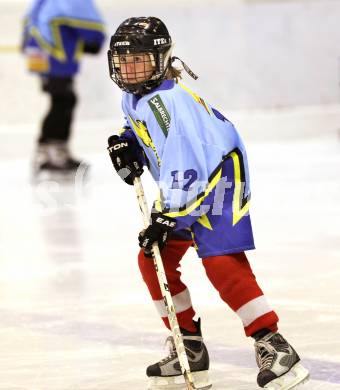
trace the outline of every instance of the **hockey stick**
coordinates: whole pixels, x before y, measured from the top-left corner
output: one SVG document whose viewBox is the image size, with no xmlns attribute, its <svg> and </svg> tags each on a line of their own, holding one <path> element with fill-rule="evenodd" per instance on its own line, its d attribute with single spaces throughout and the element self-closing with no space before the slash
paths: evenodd
<svg viewBox="0 0 340 390">
<path fill-rule="evenodd" d="M 196 388 L 194 384 L 193 377 L 190 368 L 182 336 L 178 322 L 175 308 L 169 288 L 165 272 L 163 263 L 159 249 L 158 244 L 154 243 L 152 247 L 154 264 L 167 312 L 171 330 L 182 373 L 184 377 L 187 390 L 195 390 Z M 138 177 L 134 179 L 134 187 L 136 192 L 137 198 L 142 215 L 145 228 L 146 228 L 150 225 L 149 216 L 149 212 L 141 179 Z"/>
</svg>

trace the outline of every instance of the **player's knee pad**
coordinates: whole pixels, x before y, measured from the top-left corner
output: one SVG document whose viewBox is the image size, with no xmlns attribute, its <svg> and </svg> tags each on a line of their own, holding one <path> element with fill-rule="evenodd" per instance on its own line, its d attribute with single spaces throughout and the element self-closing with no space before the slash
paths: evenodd
<svg viewBox="0 0 340 390">
<path fill-rule="evenodd" d="M 235 311 L 244 303 L 249 301 L 254 298 L 263 294 L 257 283 L 248 261 L 244 253 L 239 253 L 237 254 L 209 257 L 202 260 L 208 277 L 212 284 L 218 291 L 223 300 L 229 304 Z"/>
<path fill-rule="evenodd" d="M 176 295 L 186 289 L 186 287 L 181 280 L 181 274 L 178 269 L 180 261 L 188 244 L 183 245 L 183 243 L 174 241 L 170 241 L 168 245 L 162 250 L 161 254 L 165 272 L 171 293 Z M 138 257 L 139 268 L 144 281 L 147 285 L 152 294 L 157 294 L 160 290 L 159 283 L 153 259 L 146 257 L 143 250 L 140 250 Z"/>
<path fill-rule="evenodd" d="M 244 253 L 240 253 L 236 254 L 216 256 L 208 257 L 202 260 L 208 277 L 211 281 L 216 287 L 227 284 L 232 284 L 241 278 L 248 277 L 251 275 L 253 276 L 249 263 Z"/>
</svg>

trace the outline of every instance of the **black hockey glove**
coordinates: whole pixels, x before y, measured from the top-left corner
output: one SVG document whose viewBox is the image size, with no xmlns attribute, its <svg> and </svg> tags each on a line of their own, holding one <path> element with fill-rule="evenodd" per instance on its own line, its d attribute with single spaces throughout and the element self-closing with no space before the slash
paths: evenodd
<svg viewBox="0 0 340 390">
<path fill-rule="evenodd" d="M 102 46 L 102 45 L 97 42 L 93 41 L 94 42 L 85 42 L 84 45 L 83 49 L 84 53 L 91 54 L 97 54 L 99 53 Z"/>
<path fill-rule="evenodd" d="M 143 166 L 138 157 L 136 147 L 131 140 L 122 138 L 116 135 L 111 135 L 108 140 L 108 148 L 109 154 L 115 169 L 119 175 L 127 184 L 132 185 L 135 178 L 141 176 L 143 172 Z"/>
<path fill-rule="evenodd" d="M 144 252 L 147 257 L 152 257 L 152 243 L 157 242 L 160 250 L 164 247 L 172 232 L 176 226 L 177 223 L 175 219 L 166 216 L 161 213 L 151 213 L 151 224 L 144 230 L 140 233 L 138 238 L 139 242 L 139 246 L 144 249 Z"/>
</svg>

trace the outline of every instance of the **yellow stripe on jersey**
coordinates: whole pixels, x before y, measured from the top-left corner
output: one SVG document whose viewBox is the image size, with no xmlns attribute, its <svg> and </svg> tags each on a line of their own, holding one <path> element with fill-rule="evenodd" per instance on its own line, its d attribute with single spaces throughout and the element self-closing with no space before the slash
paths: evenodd
<svg viewBox="0 0 340 390">
<path fill-rule="evenodd" d="M 155 207 L 157 211 L 162 212 L 167 216 L 174 218 L 186 216 L 199 207 L 212 190 L 215 188 L 218 182 L 221 178 L 222 173 L 222 169 L 220 166 L 216 173 L 209 180 L 207 187 L 204 192 L 200 193 L 197 197 L 198 198 L 185 206 L 176 211 L 167 211 L 163 209 L 162 210 L 161 201 L 159 200 L 155 202 Z"/>
<path fill-rule="evenodd" d="M 132 117 L 129 114 L 129 118 L 137 135 L 142 141 L 146 147 L 148 147 L 152 149 L 156 157 L 158 166 L 159 168 L 161 165 L 161 160 L 159 156 L 156 148 L 152 140 L 148 130 L 145 124 L 139 120 L 134 121 Z"/>
<path fill-rule="evenodd" d="M 118 130 L 118 134 L 119 136 L 123 135 L 127 130 L 128 132 L 128 128 L 124 127 L 123 127 Z"/>
<path fill-rule="evenodd" d="M 234 151 L 229 154 L 233 158 L 234 168 L 234 177 L 235 185 L 233 199 L 233 227 L 249 212 L 250 202 L 248 199 L 243 206 L 242 203 L 244 188 L 245 183 L 242 182 L 241 173 L 241 167 L 239 155 Z"/>
<path fill-rule="evenodd" d="M 213 230 L 213 229 L 209 220 L 206 214 L 205 214 L 201 216 L 197 219 L 197 222 L 201 224 L 201 225 L 207 229 L 212 230 Z"/>
<path fill-rule="evenodd" d="M 193 243 L 194 249 L 197 250 L 199 249 L 195 241 L 195 237 L 194 232 L 191 231 L 191 235 Z"/>
<path fill-rule="evenodd" d="M 74 58 L 76 61 L 80 61 L 84 53 L 84 50 L 85 44 L 83 40 L 78 40 L 76 47 L 75 54 L 74 53 Z"/>
<path fill-rule="evenodd" d="M 182 206 L 178 210 L 174 211 L 168 209 L 164 209 L 161 199 L 161 195 L 155 202 L 155 206 L 156 210 L 165 214 L 165 215 L 173 218 L 186 216 L 199 207 L 210 193 L 217 185 L 222 176 L 222 166 L 226 159 L 232 158 L 234 170 L 234 191 L 232 203 L 232 222 L 234 227 L 249 211 L 250 205 L 250 197 L 243 197 L 244 193 L 245 179 L 242 175 L 241 158 L 240 160 L 239 151 L 233 151 L 226 156 L 218 166 L 209 179 L 208 184 L 204 192 L 200 193 L 195 200 L 186 205 Z M 206 214 L 196 220 L 203 226 L 210 230 L 214 230 Z"/>
<path fill-rule="evenodd" d="M 210 116 L 211 114 L 212 116 L 212 112 L 211 111 L 203 99 L 198 95 L 187 87 L 181 83 L 178 83 L 178 85 L 192 96 L 196 102 L 203 106 Z"/>
<path fill-rule="evenodd" d="M 36 39 L 41 48 L 43 48 L 47 53 L 61 62 L 65 62 L 67 58 L 62 40 L 60 29 L 61 26 L 67 26 L 86 29 L 89 30 L 94 30 L 104 32 L 104 28 L 102 23 L 90 21 L 81 20 L 69 18 L 62 17 L 55 19 L 50 23 L 54 45 L 43 38 L 40 32 L 36 27 L 32 26 L 29 31 L 32 36 Z M 80 45 L 75 52 L 75 59 L 79 58 L 80 54 Z"/>
</svg>

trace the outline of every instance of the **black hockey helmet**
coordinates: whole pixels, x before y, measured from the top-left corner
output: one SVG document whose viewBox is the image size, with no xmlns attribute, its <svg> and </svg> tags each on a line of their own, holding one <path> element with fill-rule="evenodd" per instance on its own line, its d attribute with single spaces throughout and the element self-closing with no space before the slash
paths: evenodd
<svg viewBox="0 0 340 390">
<path fill-rule="evenodd" d="M 172 40 L 164 23 L 159 19 L 155 17 L 132 17 L 123 22 L 111 38 L 108 54 L 108 59 L 110 75 L 111 79 L 124 91 L 141 95 L 148 93 L 152 89 L 158 86 L 166 77 L 167 70 L 171 63 Z M 127 74 L 122 74 L 122 57 L 124 60 L 124 55 L 132 55 L 136 53 L 145 54 L 144 59 L 149 64 L 144 63 L 143 72 L 136 73 L 134 80 L 127 80 Z M 148 73 L 145 71 L 146 67 L 151 68 Z"/>
</svg>

